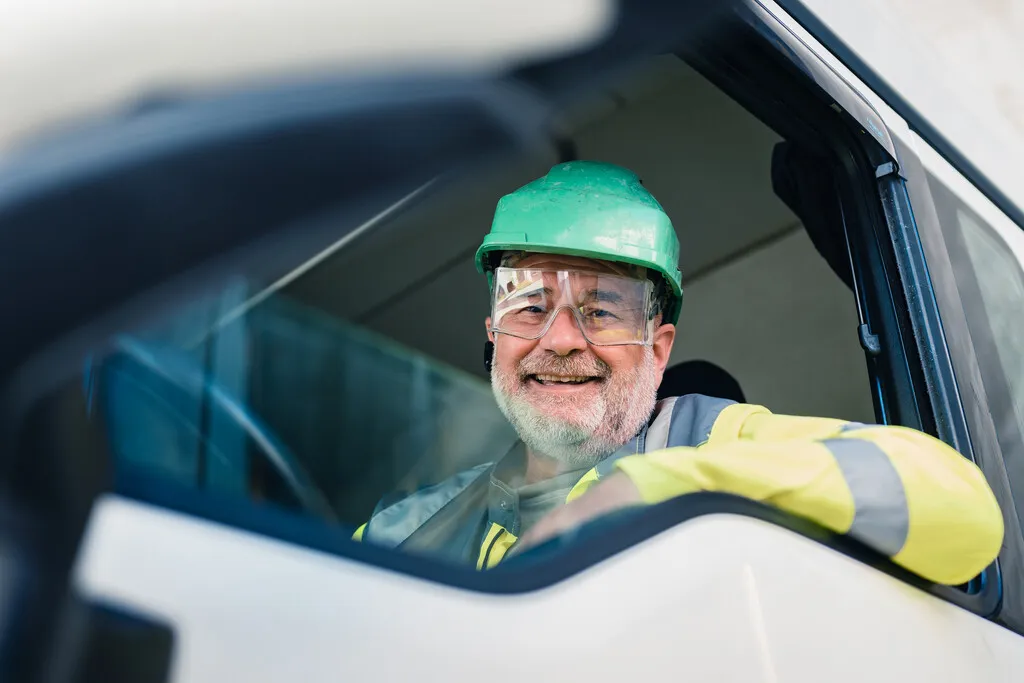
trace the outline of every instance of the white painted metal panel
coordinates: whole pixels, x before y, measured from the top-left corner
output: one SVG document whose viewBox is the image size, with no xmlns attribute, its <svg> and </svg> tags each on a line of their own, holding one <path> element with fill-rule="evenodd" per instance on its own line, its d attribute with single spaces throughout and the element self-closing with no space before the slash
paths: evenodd
<svg viewBox="0 0 1024 683">
<path fill-rule="evenodd" d="M 197 683 L 243 680 L 247 682 L 426 681 L 657 681 L 816 682 L 1010 682 L 1024 665 L 1024 638 L 795 534 L 756 520 L 724 514 L 689 521 L 547 589 L 523 595 L 495 596 L 458 590 L 110 496 L 96 507 L 76 573 L 77 588 L 85 595 L 127 605 L 172 621 L 179 638 L 173 680 Z"/>
</svg>

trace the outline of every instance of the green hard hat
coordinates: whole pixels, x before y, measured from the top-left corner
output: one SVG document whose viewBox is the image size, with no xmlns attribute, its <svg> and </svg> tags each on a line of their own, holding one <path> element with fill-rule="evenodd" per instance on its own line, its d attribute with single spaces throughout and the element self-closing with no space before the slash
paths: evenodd
<svg viewBox="0 0 1024 683">
<path fill-rule="evenodd" d="M 609 163 L 586 161 L 573 161 L 553 166 L 546 175 L 501 198 L 498 202 L 491 228 L 476 253 L 477 270 L 490 276 L 497 256 L 504 251 L 524 251 L 572 255 L 643 266 L 660 274 L 672 290 L 662 321 L 674 324 L 678 320 L 682 297 L 681 273 L 678 267 L 679 241 L 669 218 L 660 204 L 642 185 L 638 176 L 628 169 Z"/>
</svg>

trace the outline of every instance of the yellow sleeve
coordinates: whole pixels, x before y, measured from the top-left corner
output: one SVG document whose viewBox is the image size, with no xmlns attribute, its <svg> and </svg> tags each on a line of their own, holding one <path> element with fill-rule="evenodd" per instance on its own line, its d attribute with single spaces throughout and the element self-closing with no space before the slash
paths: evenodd
<svg viewBox="0 0 1024 683">
<path fill-rule="evenodd" d="M 363 535 L 368 523 L 364 523 L 359 526 L 353 534 L 351 539 L 355 541 L 361 541 Z"/>
<path fill-rule="evenodd" d="M 772 415 L 761 407 L 740 405 L 724 410 L 707 444 L 699 448 L 676 448 L 622 458 L 615 465 L 629 476 L 649 504 L 696 491 L 720 491 L 748 497 L 810 519 L 834 531 L 852 536 L 890 557 L 896 563 L 934 582 L 955 585 L 973 578 L 996 558 L 1002 543 L 1003 525 L 1001 510 L 981 471 L 949 446 L 926 434 L 902 427 L 870 426 L 836 420 Z"/>
</svg>

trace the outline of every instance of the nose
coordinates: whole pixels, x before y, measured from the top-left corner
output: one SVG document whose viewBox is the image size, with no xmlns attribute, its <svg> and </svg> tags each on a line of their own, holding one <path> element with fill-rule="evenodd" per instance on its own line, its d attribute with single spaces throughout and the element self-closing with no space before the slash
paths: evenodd
<svg viewBox="0 0 1024 683">
<path fill-rule="evenodd" d="M 539 342 L 539 346 L 543 349 L 548 350 L 560 356 L 567 356 L 576 351 L 586 350 L 588 343 L 582 332 L 572 311 L 567 308 L 563 308 L 557 311 L 551 325 Z"/>
</svg>

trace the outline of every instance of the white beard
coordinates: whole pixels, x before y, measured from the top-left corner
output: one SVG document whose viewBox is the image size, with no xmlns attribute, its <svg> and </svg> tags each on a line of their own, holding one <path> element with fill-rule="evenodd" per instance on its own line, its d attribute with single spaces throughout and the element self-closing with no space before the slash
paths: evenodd
<svg viewBox="0 0 1024 683">
<path fill-rule="evenodd" d="M 577 469 L 592 467 L 628 442 L 650 418 L 656 403 L 657 387 L 657 374 L 652 347 L 645 347 L 642 362 L 629 371 L 613 374 L 607 364 L 590 354 L 565 358 L 535 351 L 522 360 L 512 373 L 495 364 L 491 378 L 492 388 L 497 404 L 525 444 L 535 452 Z M 573 398 L 551 397 L 527 397 L 525 383 L 527 374 L 542 374 L 546 371 L 552 374 L 605 376 L 604 386 L 598 397 L 572 406 L 574 414 L 572 419 L 557 418 L 544 408 L 555 408 L 564 413 L 567 407 L 564 401 L 579 401 Z"/>
</svg>

